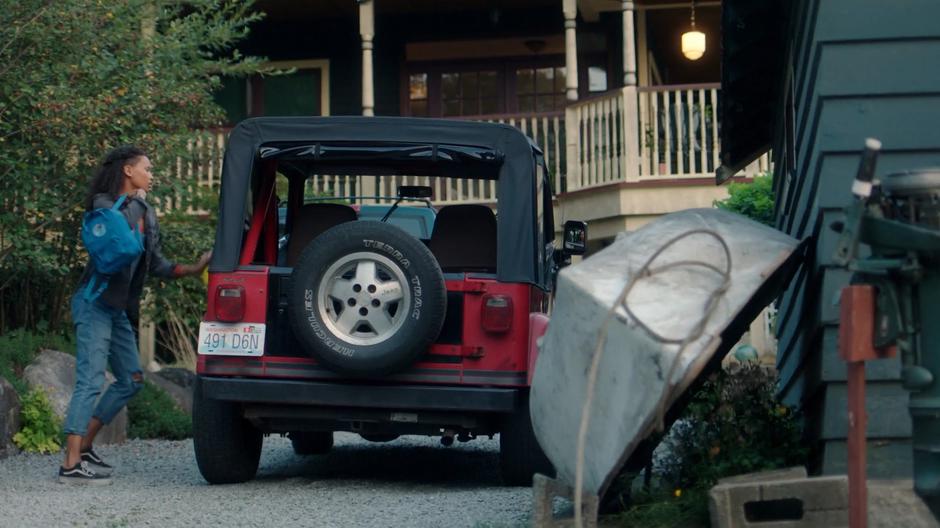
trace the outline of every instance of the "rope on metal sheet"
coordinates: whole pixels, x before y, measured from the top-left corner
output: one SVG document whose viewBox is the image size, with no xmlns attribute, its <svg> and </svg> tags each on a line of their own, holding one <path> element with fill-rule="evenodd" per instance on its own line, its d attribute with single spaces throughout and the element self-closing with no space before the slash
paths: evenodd
<svg viewBox="0 0 940 528">
<path fill-rule="evenodd" d="M 609 324 L 615 315 L 618 306 L 622 306 L 632 321 L 642 328 L 654 339 L 663 343 L 680 345 L 664 380 L 664 386 L 656 407 L 656 429 L 662 432 L 671 381 L 679 361 L 688 345 L 698 339 L 702 334 L 713 310 L 730 285 L 732 264 L 731 252 L 725 240 L 715 231 L 708 229 L 694 229 L 675 236 L 660 247 L 628 281 L 607 313 L 598 333 L 592 358 L 578 435 L 574 498 L 575 528 L 583 528 L 582 514 L 584 459 L 584 454 L 591 409 L 600 361 L 606 342 Z M 635 315 L 627 303 L 627 299 L 634 286 L 641 280 L 677 267 L 700 267 L 715 272 L 721 279 L 721 284 L 711 292 L 706 300 L 702 316 L 686 337 L 681 338 L 673 338 L 661 335 Z M 653 269 L 652 264 L 664 251 L 682 240 L 695 235 L 703 235 L 713 237 L 723 249 L 725 258 L 724 269 L 704 261 L 688 260 L 675 261 Z"/>
</svg>

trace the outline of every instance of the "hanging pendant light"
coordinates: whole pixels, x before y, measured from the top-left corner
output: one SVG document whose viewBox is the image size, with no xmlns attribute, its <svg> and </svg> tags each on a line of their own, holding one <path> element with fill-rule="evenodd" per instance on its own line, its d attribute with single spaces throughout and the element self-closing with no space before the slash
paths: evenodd
<svg viewBox="0 0 940 528">
<path fill-rule="evenodd" d="M 681 50 L 684 56 L 690 60 L 697 60 L 703 56 L 706 49 L 706 43 L 705 34 L 696 29 L 695 20 L 695 1 L 691 1 L 691 26 L 690 30 L 682 34 L 681 39 Z"/>
</svg>

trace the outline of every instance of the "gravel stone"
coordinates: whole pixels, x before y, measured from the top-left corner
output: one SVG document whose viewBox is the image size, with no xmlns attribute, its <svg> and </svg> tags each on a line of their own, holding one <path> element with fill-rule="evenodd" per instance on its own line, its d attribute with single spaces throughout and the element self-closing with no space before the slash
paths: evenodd
<svg viewBox="0 0 940 528">
<path fill-rule="evenodd" d="M 210 486 L 202 478 L 195 463 L 192 442 L 133 440 L 121 445 L 103 446 L 95 450 L 115 467 L 112 485 L 101 487 L 63 486 L 55 478 L 62 455 L 39 455 L 22 453 L 0 461 L 0 527 L 40 526 L 173 527 L 207 526 L 430 527 L 527 527 L 531 510 L 531 488 L 503 486 L 499 477 L 498 440 L 482 438 L 449 447 L 440 446 L 438 438 L 407 436 L 388 443 L 372 444 L 351 433 L 336 433 L 336 445 L 330 454 L 304 457 L 293 454 L 289 439 L 277 436 L 266 436 L 257 478 L 245 484 Z"/>
</svg>

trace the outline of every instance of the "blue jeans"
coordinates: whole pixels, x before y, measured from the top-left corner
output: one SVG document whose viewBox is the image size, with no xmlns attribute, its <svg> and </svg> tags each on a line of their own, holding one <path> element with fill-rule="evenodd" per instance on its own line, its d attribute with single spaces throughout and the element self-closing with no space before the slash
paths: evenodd
<svg viewBox="0 0 940 528">
<path fill-rule="evenodd" d="M 73 320 L 75 324 L 77 345 L 76 362 L 76 384 L 68 410 L 64 429 L 64 433 L 85 436 L 90 418 L 95 417 L 107 425 L 142 387 L 142 374 L 139 361 L 136 337 L 124 310 L 113 308 L 98 300 L 87 302 L 80 291 L 72 297 L 71 307 Z M 109 364 L 115 379 L 95 407 L 95 402 L 105 381 L 105 371 Z"/>
</svg>

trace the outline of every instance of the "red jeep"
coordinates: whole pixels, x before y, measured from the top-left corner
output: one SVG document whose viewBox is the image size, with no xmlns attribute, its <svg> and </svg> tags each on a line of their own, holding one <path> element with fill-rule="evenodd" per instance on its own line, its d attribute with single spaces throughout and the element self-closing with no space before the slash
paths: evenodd
<svg viewBox="0 0 940 528">
<path fill-rule="evenodd" d="M 566 249 L 553 249 L 552 195 L 541 151 L 516 128 L 498 124 L 424 119 L 336 117 L 332 118 L 256 118 L 241 123 L 232 131 L 224 161 L 217 235 L 209 271 L 208 310 L 200 327 L 193 421 L 195 454 L 200 471 L 209 483 L 243 482 L 255 476 L 264 434 L 287 434 L 298 454 L 324 453 L 332 447 L 334 431 L 352 431 L 371 441 L 386 441 L 403 434 L 439 435 L 444 444 L 500 433 L 501 470 L 508 485 L 530 485 L 533 473 L 553 471 L 532 433 L 527 396 L 539 338 L 546 329 L 550 292 L 557 265 L 583 249 L 584 223 L 566 224 Z M 476 184 L 494 191 L 489 205 L 448 205 L 419 212 L 411 200 L 439 199 Z M 345 203 L 322 203 L 321 181 L 347 186 Z M 374 202 L 397 192 L 396 200 L 377 222 Z M 431 185 L 390 187 L 402 175 Z"/>
</svg>

